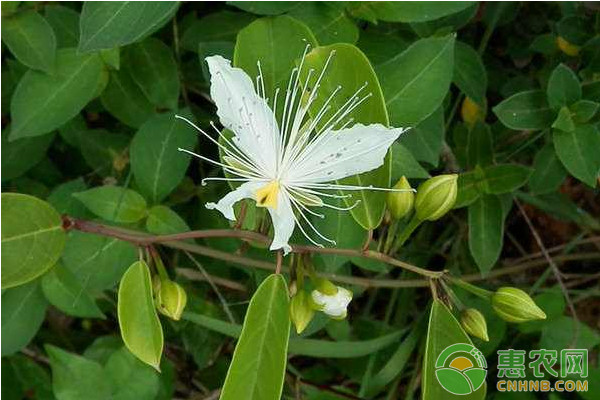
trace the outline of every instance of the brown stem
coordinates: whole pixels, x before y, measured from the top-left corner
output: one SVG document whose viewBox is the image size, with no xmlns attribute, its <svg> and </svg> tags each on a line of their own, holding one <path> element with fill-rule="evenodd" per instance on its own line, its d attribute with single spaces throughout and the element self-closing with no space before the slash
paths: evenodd
<svg viewBox="0 0 600 400">
<path fill-rule="evenodd" d="M 278 250 L 276 254 L 276 265 L 275 274 L 281 274 L 281 272 L 283 261 L 283 254 L 281 250 Z"/>
</svg>

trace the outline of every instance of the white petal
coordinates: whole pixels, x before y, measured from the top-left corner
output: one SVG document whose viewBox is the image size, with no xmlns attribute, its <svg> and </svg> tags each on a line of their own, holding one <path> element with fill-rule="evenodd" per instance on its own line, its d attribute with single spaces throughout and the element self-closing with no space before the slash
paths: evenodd
<svg viewBox="0 0 600 400">
<path fill-rule="evenodd" d="M 278 204 L 276 209 L 268 208 L 271 217 L 274 230 L 274 237 L 269 250 L 274 250 L 283 249 L 285 256 L 291 251 L 291 247 L 288 242 L 295 228 L 295 220 L 290 200 L 287 193 L 283 190 L 280 190 L 278 197 Z"/>
<path fill-rule="evenodd" d="M 239 201 L 246 198 L 255 199 L 255 192 L 261 187 L 265 185 L 265 182 L 261 181 L 251 181 L 243 184 L 223 197 L 218 203 L 207 203 L 205 208 L 212 209 L 216 209 L 222 213 L 227 219 L 235 221 L 235 216 L 233 208 L 233 205 Z"/>
<path fill-rule="evenodd" d="M 211 76 L 211 96 L 217 106 L 217 113 L 222 124 L 227 128 L 234 132 L 233 143 L 258 165 L 262 167 L 269 174 L 275 175 L 277 151 L 279 147 L 279 129 L 272 112 L 265 100 L 256 93 L 251 78 L 241 69 L 231 67 L 230 61 L 220 56 L 212 56 L 206 58 Z"/>
<path fill-rule="evenodd" d="M 336 318 L 340 318 L 344 317 L 347 311 L 347 307 L 352 299 L 352 292 L 342 287 L 338 286 L 336 295 L 327 295 L 317 290 L 313 290 L 311 294 L 313 301 L 318 305 L 322 307 L 321 311 L 330 316 Z"/>
<path fill-rule="evenodd" d="M 292 164 L 286 177 L 286 183 L 292 184 L 303 182 L 316 183 L 333 181 L 372 170 L 377 168 L 383 164 L 385 156 L 389 148 L 405 129 L 399 128 L 388 128 L 380 124 L 367 125 L 357 124 L 352 127 L 336 131 L 329 131 L 322 133 L 323 137 L 317 139 L 316 143 L 306 147 L 296 162 Z"/>
</svg>

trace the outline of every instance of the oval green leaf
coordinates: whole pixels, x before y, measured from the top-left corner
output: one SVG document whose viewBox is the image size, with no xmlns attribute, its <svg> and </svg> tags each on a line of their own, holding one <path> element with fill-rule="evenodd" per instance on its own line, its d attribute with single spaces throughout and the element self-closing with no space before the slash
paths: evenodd
<svg viewBox="0 0 600 400">
<path fill-rule="evenodd" d="M 486 385 L 485 383 L 476 391 L 466 395 L 453 395 L 441 386 L 436 376 L 436 361 L 441 352 L 449 346 L 458 343 L 472 344 L 471 340 L 463 330 L 457 320 L 444 304 L 438 300 L 434 300 L 431 311 L 428 330 L 422 379 L 422 399 L 427 400 L 450 400 L 454 399 L 481 400 L 485 398 L 486 390 Z"/>
<path fill-rule="evenodd" d="M 343 87 L 330 103 L 331 108 L 330 115 L 337 111 L 355 91 L 366 83 L 366 89 L 372 94 L 370 98 L 354 110 L 349 116 L 353 118 L 354 122 L 367 125 L 377 123 L 387 126 L 389 122 L 387 112 L 378 79 L 365 55 L 355 46 L 347 44 L 337 44 L 333 45 L 315 48 L 306 56 L 306 70 L 313 67 L 317 72 L 322 70 L 329 55 L 336 51 L 320 84 L 320 90 L 326 95 L 317 97 L 309 111 L 314 116 L 323 106 L 329 94 L 335 91 L 339 84 Z M 374 229 L 381 223 L 385 209 L 385 193 L 373 191 L 356 191 L 351 199 L 344 199 L 348 206 L 352 206 L 359 198 L 362 202 L 351 210 L 352 215 L 361 226 L 366 229 Z M 390 155 L 379 169 L 343 179 L 339 182 L 346 185 L 382 187 L 386 188 L 390 186 Z M 328 114 L 325 114 L 324 120 L 328 120 Z M 352 69 L 348 69 L 347 65 L 353 65 Z"/>
<path fill-rule="evenodd" d="M 457 40 L 455 50 L 453 81 L 463 93 L 481 106 L 485 106 L 485 96 L 487 88 L 487 72 L 480 56 L 473 47 Z"/>
<path fill-rule="evenodd" d="M 60 264 L 58 264 L 42 278 L 42 289 L 45 296 L 51 304 L 68 315 L 85 318 L 104 318 L 104 315 L 96 304 L 94 299 L 82 286 L 78 279 L 71 271 Z"/>
<path fill-rule="evenodd" d="M 179 96 L 180 85 L 178 72 L 176 63 L 170 48 L 161 41 L 155 38 L 148 38 L 127 48 L 124 58 L 124 64 L 129 73 L 145 95 L 155 106 L 167 109 L 176 109 Z"/>
<path fill-rule="evenodd" d="M 124 45 L 138 41 L 154 32 L 164 25 L 175 13 L 179 6 L 179 2 L 171 1 L 101 1 L 97 2 L 84 2 L 80 22 L 80 28 L 79 51 L 85 52 L 111 48 Z"/>
<path fill-rule="evenodd" d="M 102 93 L 100 98 L 103 106 L 116 118 L 125 124 L 137 129 L 155 113 L 154 107 L 139 87 L 134 81 L 129 73 L 123 69 L 120 71 L 112 71 L 108 85 Z"/>
<path fill-rule="evenodd" d="M 79 200 L 94 214 L 106 220 L 122 223 L 133 223 L 138 221 L 146 215 L 146 202 L 142 196 L 133 190 L 120 187 L 107 185 L 90 189 L 85 191 L 73 194 L 73 196 Z"/>
<path fill-rule="evenodd" d="M 40 288 L 39 281 L 35 281 L 21 286 L 3 291 L 1 299 L 1 356 L 10 355 L 22 349 L 33 339 L 43 322 L 48 304 Z"/>
<path fill-rule="evenodd" d="M 2 18 L 1 31 L 2 40 L 18 60 L 25 65 L 31 68 L 49 72 L 53 69 L 56 53 L 56 39 L 52 28 L 45 18 L 33 10 L 29 10 L 17 13 L 11 16 Z"/>
<path fill-rule="evenodd" d="M 552 143 L 548 143 L 535 155 L 533 166 L 533 172 L 529 181 L 529 187 L 532 194 L 536 195 L 548 193 L 556 191 L 566 177 L 566 171 L 557 156 L 554 147 Z"/>
<path fill-rule="evenodd" d="M 75 49 L 64 49 L 57 53 L 55 70 L 52 75 L 30 70 L 23 77 L 20 81 L 11 100 L 11 113 L 13 120 L 10 139 L 14 139 L 45 134 L 59 127 L 71 119 L 97 94 L 97 90 L 102 78 L 103 62 L 98 54 L 79 55 Z"/>
<path fill-rule="evenodd" d="M 504 219 L 501 200 L 497 196 L 491 195 L 484 195 L 468 207 L 469 245 L 470 251 L 480 270 L 482 275 L 486 275 L 497 261 L 501 251 L 503 243 Z"/>
<path fill-rule="evenodd" d="M 391 124 L 395 126 L 414 126 L 433 113 L 439 107 L 447 93 L 453 76 L 454 51 L 455 34 L 439 38 L 430 38 L 418 40 L 402 53 L 385 63 L 378 66 L 377 72 L 383 88 L 390 117 Z"/>
<path fill-rule="evenodd" d="M 281 396 L 286 366 L 290 325 L 289 308 L 289 298 L 285 279 L 280 275 L 270 275 L 259 287 L 253 296 L 247 311 L 241 335 L 235 350 L 220 397 L 221 400 L 278 400 Z"/>
<path fill-rule="evenodd" d="M 2 193 L 1 198 L 2 219 L 1 230 L 2 235 L 1 244 L 2 249 L 1 278 L 1 285 L 3 289 L 23 284 L 34 279 L 42 274 L 54 265 L 61 255 L 65 244 L 65 233 L 62 227 L 62 221 L 60 216 L 48 203 L 32 196 L 14 193 Z"/>
<path fill-rule="evenodd" d="M 558 130 L 553 131 L 554 144 L 558 157 L 568 171 L 575 177 L 581 181 L 592 187 L 596 187 L 598 177 L 600 170 L 600 138 L 600 132 L 598 128 L 593 125 L 578 125 L 576 129 L 570 132 L 566 132 Z"/>
<path fill-rule="evenodd" d="M 126 346 L 136 357 L 145 363 L 159 370 L 163 346 L 163 334 L 162 327 L 155 308 L 152 292 L 152 283 L 149 269 L 145 262 L 137 261 L 131 265 L 121 280 L 118 293 L 118 316 L 121 335 Z"/>
<path fill-rule="evenodd" d="M 565 106 L 569 106 L 577 101 L 581 99 L 582 93 L 581 85 L 577 76 L 573 70 L 563 64 L 559 64 L 553 71 L 549 79 L 547 89 L 547 96 L 549 105 L 553 108 L 557 110 Z"/>
<path fill-rule="evenodd" d="M 177 187 L 184 177 L 191 158 L 189 154 L 178 151 L 178 148 L 193 150 L 197 142 L 197 132 L 185 122 L 177 119 L 173 113 L 167 113 L 154 116 L 144 123 L 135 135 L 130 148 L 131 167 L 136 181 L 142 194 L 153 203 L 159 203 Z"/>
<path fill-rule="evenodd" d="M 516 130 L 535 129 L 542 129 L 550 127 L 554 120 L 555 114 L 546 101 L 546 95 L 543 91 L 537 90 L 532 90 L 518 93 L 510 97 L 494 107 L 493 112 L 506 127 Z"/>
</svg>

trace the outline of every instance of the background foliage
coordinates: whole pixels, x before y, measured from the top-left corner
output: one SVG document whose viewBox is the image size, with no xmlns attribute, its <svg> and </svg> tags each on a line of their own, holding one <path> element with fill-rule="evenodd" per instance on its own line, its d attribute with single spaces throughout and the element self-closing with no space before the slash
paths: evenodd
<svg viewBox="0 0 600 400">
<path fill-rule="evenodd" d="M 197 239 L 207 255 L 195 259 L 170 248 L 158 249 L 171 277 L 186 289 L 188 310 L 180 322 L 158 316 L 152 302 L 151 279 L 133 244 L 114 238 L 62 229 L 61 214 L 155 234 L 230 227 L 222 216 L 204 209 L 203 202 L 216 200 L 228 189 L 223 185 L 200 186 L 200 179 L 220 172 L 177 151 L 178 146 L 216 157 L 216 147 L 173 116 L 185 115 L 205 127 L 215 118 L 204 57 L 219 53 L 254 76 L 259 58 L 267 75 L 267 93 L 284 84 L 307 41 L 316 47 L 306 61 L 318 66 L 334 47 L 338 58 L 325 84 L 343 84 L 351 94 L 367 78 L 382 91 L 357 114 L 358 121 L 414 127 L 391 148 L 391 184 L 406 175 L 413 187 L 428 176 L 450 172 L 460 173 L 456 208 L 438 222 L 423 224 L 396 258 L 433 270 L 447 269 L 492 290 L 507 285 L 527 289 L 549 317 L 543 321 L 510 326 L 493 314 L 489 305 L 463 291 L 455 291 L 465 304 L 481 309 L 488 322 L 490 342 L 473 340 L 489 359 L 488 397 L 529 399 L 528 394 L 494 394 L 495 349 L 590 348 L 590 391 L 578 396 L 597 400 L 600 377 L 596 352 L 600 343 L 598 312 L 600 121 L 600 18 L 596 4 L 573 2 L 549 3 L 492 3 L 292 2 L 2 2 L 2 394 L 8 399 L 136 399 L 213 398 L 225 380 L 236 337 L 242 335 L 238 352 L 247 358 L 270 351 L 285 356 L 287 313 L 285 282 L 273 277 L 266 280 L 249 308 L 247 303 L 272 266 L 273 255 L 262 247 L 232 239 Z M 425 347 L 427 335 L 465 335 L 442 310 L 427 330 L 430 298 L 425 281 L 376 261 L 337 255 L 314 255 L 316 269 L 354 291 L 348 319 L 334 322 L 319 314 L 301 336 L 290 333 L 283 397 L 313 399 L 447 397 L 429 384 L 432 349 Z M 345 248 L 360 248 L 369 229 L 376 229 L 372 249 L 382 248 L 394 225 L 385 211 L 385 197 L 374 194 L 352 214 L 329 212 L 319 228 Z M 260 398 L 278 385 L 278 357 L 270 364 L 262 364 L 249 384 L 256 395 L 231 392 L 223 396 Z M 244 331 L 261 328 L 264 308 L 284 332 L 263 344 L 245 341 Z M 536 240 L 535 231 L 562 273 L 567 291 L 561 290 Z M 137 357 L 160 370 L 160 374 L 134 357 L 121 340 L 154 344 L 135 351 Z M 244 228 L 259 229 L 260 216 L 250 206 Z M 368 183 L 388 184 L 387 171 L 366 174 Z M 131 306 L 117 308 L 117 292 Z M 117 315 L 133 324 L 119 327 Z M 525 222 L 523 212 L 533 221 L 533 232 Z M 247 309 L 247 326 L 239 332 Z"/>
</svg>

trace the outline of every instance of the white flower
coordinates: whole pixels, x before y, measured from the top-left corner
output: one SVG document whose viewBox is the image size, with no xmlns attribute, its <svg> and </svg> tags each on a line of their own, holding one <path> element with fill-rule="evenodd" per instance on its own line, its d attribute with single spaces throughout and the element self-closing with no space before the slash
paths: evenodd
<svg viewBox="0 0 600 400">
<path fill-rule="evenodd" d="M 323 247 L 307 233 L 308 227 L 322 240 L 336 244 L 318 232 L 305 213 L 324 218 L 310 208 L 325 207 L 345 211 L 355 207 L 359 201 L 348 207 L 340 207 L 324 202 L 324 198 L 347 198 L 352 196 L 339 194 L 339 190 L 395 190 L 391 189 L 335 184 L 337 180 L 372 170 L 382 165 L 388 149 L 405 129 L 388 128 L 380 124 L 348 126 L 353 122 L 347 115 L 371 95 L 360 96 L 365 84 L 338 110 L 330 110 L 330 103 L 340 90 L 339 86 L 327 98 L 320 112 L 310 117 L 307 111 L 318 95 L 320 83 L 333 52 L 318 77 L 313 77 L 313 70 L 308 71 L 305 81 L 301 85 L 300 78 L 308 46 L 299 67 L 292 71 L 285 97 L 281 121 L 276 120 L 274 110 L 278 109 L 279 88 L 275 90 L 271 109 L 266 98 L 261 67 L 257 64 L 259 74 L 256 80 L 256 90 L 250 77 L 241 69 L 232 67 L 229 61 L 218 55 L 206 58 L 211 76 L 211 96 L 217 107 L 217 113 L 223 126 L 233 132 L 233 137 L 228 139 L 210 122 L 222 140 L 217 141 L 184 117 L 177 116 L 196 128 L 220 148 L 224 163 L 215 161 L 185 149 L 181 150 L 220 167 L 233 178 L 205 178 L 202 183 L 212 180 L 241 182 L 243 183 L 216 203 L 207 203 L 206 208 L 219 210 L 227 219 L 235 220 L 233 205 L 240 200 L 248 198 L 256 201 L 257 206 L 267 208 L 272 219 L 274 235 L 270 250 L 283 249 L 286 254 L 292 249 L 288 243 L 296 225 L 312 244 Z M 313 88 L 309 95 L 308 86 Z"/>
<path fill-rule="evenodd" d="M 318 290 L 312 290 L 311 296 L 314 303 L 318 306 L 319 310 L 323 312 L 332 318 L 341 319 L 345 318 L 347 313 L 347 307 L 352 299 L 352 291 L 336 285 L 337 291 L 334 295 L 328 295 L 323 293 Z"/>
</svg>

